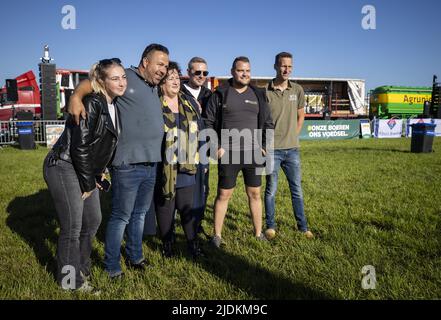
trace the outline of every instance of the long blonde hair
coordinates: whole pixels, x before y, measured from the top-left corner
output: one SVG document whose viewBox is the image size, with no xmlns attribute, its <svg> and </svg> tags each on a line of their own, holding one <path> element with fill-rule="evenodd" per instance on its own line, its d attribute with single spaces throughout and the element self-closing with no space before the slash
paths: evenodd
<svg viewBox="0 0 441 320">
<path fill-rule="evenodd" d="M 106 94 L 106 90 L 104 86 L 104 81 L 107 76 L 107 71 L 110 67 L 117 66 L 123 67 L 119 58 L 113 58 L 111 59 L 104 59 L 92 65 L 92 66 L 89 72 L 89 79 L 91 83 L 92 88 L 94 92 L 103 94 L 104 95 Z"/>
</svg>

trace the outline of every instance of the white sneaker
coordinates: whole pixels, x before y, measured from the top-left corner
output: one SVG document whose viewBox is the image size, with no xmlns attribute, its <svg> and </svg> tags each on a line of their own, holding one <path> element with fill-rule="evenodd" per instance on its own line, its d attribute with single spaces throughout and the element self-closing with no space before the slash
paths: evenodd
<svg viewBox="0 0 441 320">
<path fill-rule="evenodd" d="M 267 242 L 268 240 L 265 235 L 265 234 L 261 232 L 259 236 L 256 236 L 256 238 L 258 241 L 262 241 Z"/>
<path fill-rule="evenodd" d="M 82 270 L 81 272 L 80 270 L 80 275 L 84 281 L 89 281 L 91 280 L 91 276 L 90 274 L 88 275 L 83 274 Z"/>
<path fill-rule="evenodd" d="M 79 287 L 76 291 L 80 292 L 85 293 L 91 294 L 96 296 L 100 295 L 101 292 L 89 284 L 88 280 L 84 281 L 80 288 Z"/>
</svg>

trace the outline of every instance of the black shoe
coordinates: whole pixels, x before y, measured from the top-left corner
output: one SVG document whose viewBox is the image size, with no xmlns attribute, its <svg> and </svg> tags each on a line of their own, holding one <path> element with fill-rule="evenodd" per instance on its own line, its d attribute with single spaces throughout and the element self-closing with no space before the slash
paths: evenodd
<svg viewBox="0 0 441 320">
<path fill-rule="evenodd" d="M 197 260 L 198 258 L 202 258 L 206 257 L 206 255 L 204 251 L 201 248 L 198 240 L 193 240 L 188 242 L 188 250 L 193 259 L 193 260 Z"/>
<path fill-rule="evenodd" d="M 149 266 L 148 262 L 145 259 L 140 262 L 135 264 L 129 261 L 127 262 L 127 266 L 132 269 L 142 271 L 148 268 Z"/>
<path fill-rule="evenodd" d="M 122 279 L 125 275 L 122 271 L 121 273 L 119 273 L 115 275 L 111 276 L 109 275 L 111 281 L 118 281 Z"/>
<path fill-rule="evenodd" d="M 162 246 L 162 250 L 161 252 L 163 257 L 166 258 L 172 258 L 175 254 L 174 255 L 173 245 L 173 241 L 165 241 Z"/>
<path fill-rule="evenodd" d="M 204 227 L 203 229 L 202 225 L 199 225 L 198 229 L 197 230 L 197 234 L 200 235 L 204 235 L 207 240 L 210 240 L 211 238 L 211 236 L 205 232 Z"/>
</svg>

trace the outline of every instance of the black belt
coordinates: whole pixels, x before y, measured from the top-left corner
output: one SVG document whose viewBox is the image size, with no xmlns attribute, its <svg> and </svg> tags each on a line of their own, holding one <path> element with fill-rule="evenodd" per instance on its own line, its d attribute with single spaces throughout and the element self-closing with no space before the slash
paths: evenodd
<svg viewBox="0 0 441 320">
<path fill-rule="evenodd" d="M 141 162 L 137 163 L 130 163 L 130 165 L 138 165 L 149 166 L 153 166 L 157 163 L 155 162 Z"/>
</svg>

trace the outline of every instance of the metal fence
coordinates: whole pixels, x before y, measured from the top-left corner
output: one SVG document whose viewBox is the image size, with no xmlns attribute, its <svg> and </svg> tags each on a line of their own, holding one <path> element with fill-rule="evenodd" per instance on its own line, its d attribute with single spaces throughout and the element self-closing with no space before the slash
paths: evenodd
<svg viewBox="0 0 441 320">
<path fill-rule="evenodd" d="M 33 128 L 35 143 L 42 144 L 47 144 L 47 138 L 46 129 L 48 125 L 64 125 L 66 121 L 62 120 L 24 120 L 22 121 L 0 121 L 0 145 L 11 145 L 18 144 L 18 134 L 17 123 L 29 122 L 33 122 Z"/>
</svg>

